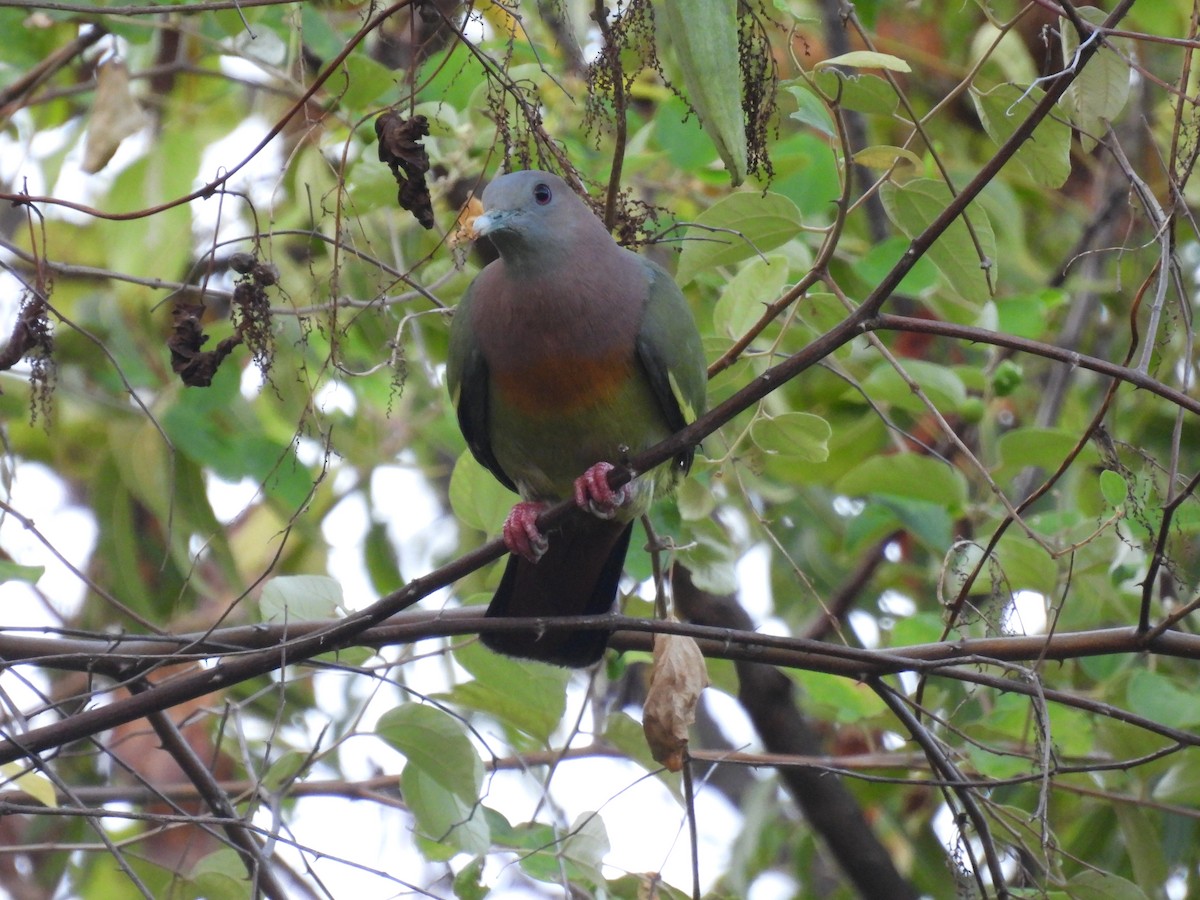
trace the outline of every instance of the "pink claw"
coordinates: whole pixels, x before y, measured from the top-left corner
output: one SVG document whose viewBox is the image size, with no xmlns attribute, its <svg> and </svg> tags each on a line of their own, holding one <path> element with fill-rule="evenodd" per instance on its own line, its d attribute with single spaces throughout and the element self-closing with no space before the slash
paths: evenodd
<svg viewBox="0 0 1200 900">
<path fill-rule="evenodd" d="M 524 501 L 514 505 L 504 523 L 502 531 L 503 540 L 508 550 L 535 565 L 548 549 L 548 540 L 537 527 L 537 517 L 546 508 L 546 504 Z"/>
<path fill-rule="evenodd" d="M 608 483 L 608 474 L 616 467 L 606 462 L 598 462 L 590 468 L 574 482 L 574 497 L 576 505 L 603 519 L 610 519 L 615 516 L 617 509 L 629 502 L 631 494 L 630 485 L 626 483 L 614 491 Z"/>
</svg>

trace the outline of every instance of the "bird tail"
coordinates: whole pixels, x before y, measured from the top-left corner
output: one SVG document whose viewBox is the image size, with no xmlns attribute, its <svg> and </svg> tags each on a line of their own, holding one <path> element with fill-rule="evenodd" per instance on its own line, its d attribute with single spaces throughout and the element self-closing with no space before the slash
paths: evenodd
<svg viewBox="0 0 1200 900">
<path fill-rule="evenodd" d="M 487 611 L 487 617 L 534 617 L 606 614 L 612 609 L 632 533 L 632 524 L 580 515 L 571 519 L 561 530 L 549 532 L 549 548 L 536 565 L 514 555 L 510 557 L 500 584 Z M 541 632 L 532 628 L 527 631 L 486 632 L 481 636 L 484 644 L 498 653 L 576 668 L 589 666 L 602 658 L 610 632 L 599 630 Z"/>
</svg>

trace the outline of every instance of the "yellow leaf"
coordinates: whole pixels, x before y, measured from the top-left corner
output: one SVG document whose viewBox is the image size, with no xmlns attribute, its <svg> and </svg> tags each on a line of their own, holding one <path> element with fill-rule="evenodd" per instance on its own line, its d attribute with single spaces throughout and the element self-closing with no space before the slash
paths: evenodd
<svg viewBox="0 0 1200 900">
<path fill-rule="evenodd" d="M 29 770 L 21 763 L 11 763 L 0 766 L 0 779 L 6 779 L 10 781 L 19 789 L 41 804 L 49 808 L 57 808 L 57 797 L 55 787 L 47 776 L 37 770 Z"/>
<path fill-rule="evenodd" d="M 904 148 L 892 146 L 880 145 L 863 148 L 854 154 L 853 159 L 855 163 L 874 169 L 885 170 L 900 162 L 908 163 L 918 170 L 922 169 L 922 160 L 917 154 Z"/>
<path fill-rule="evenodd" d="M 911 71 L 909 64 L 901 58 L 888 54 L 870 51 L 852 51 L 817 63 L 814 69 L 842 66 L 857 68 L 877 68 L 906 73 Z"/>
</svg>

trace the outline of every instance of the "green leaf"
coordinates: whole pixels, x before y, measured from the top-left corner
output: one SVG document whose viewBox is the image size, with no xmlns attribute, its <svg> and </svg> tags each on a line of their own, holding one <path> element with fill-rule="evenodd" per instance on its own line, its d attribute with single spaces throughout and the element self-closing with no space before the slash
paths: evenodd
<svg viewBox="0 0 1200 900">
<path fill-rule="evenodd" d="M 449 490 L 450 505 L 456 517 L 463 523 L 487 534 L 496 533 L 513 503 L 514 496 L 497 481 L 494 475 L 477 462 L 470 452 L 466 451 L 460 455 L 452 471 Z"/>
<path fill-rule="evenodd" d="M 812 81 L 830 103 L 835 103 L 848 110 L 869 115 L 890 116 L 896 111 L 899 101 L 895 91 L 889 82 L 875 75 L 849 75 L 835 68 L 813 72 Z"/>
<path fill-rule="evenodd" d="M 243 900 L 250 895 L 250 886 L 247 878 L 245 862 L 233 848 L 222 848 L 198 860 L 188 875 L 189 888 L 195 892 L 192 896 L 201 897 L 207 900 Z"/>
<path fill-rule="evenodd" d="M 1088 870 L 1075 876 L 1067 884 L 1067 892 L 1071 900 L 1149 900 L 1146 894 L 1137 886 L 1125 879 L 1111 873 Z"/>
<path fill-rule="evenodd" d="M 671 40 L 659 44 L 673 47 L 688 95 L 706 133 L 715 146 L 729 173 L 734 186 L 741 184 L 747 174 L 747 148 L 742 106 L 742 85 L 738 43 L 739 35 L 737 0 L 662 0 L 660 8 L 664 15 L 666 32 Z"/>
<path fill-rule="evenodd" d="M 1123 845 L 1126 850 L 1138 883 L 1145 885 L 1163 885 L 1168 881 L 1169 868 L 1164 851 L 1161 818 L 1157 815 L 1151 815 L 1148 810 L 1141 809 L 1125 803 L 1115 803 L 1114 809 L 1120 829 Z"/>
<path fill-rule="evenodd" d="M 1001 436 L 997 443 L 997 449 L 1003 468 L 1012 474 L 1027 466 L 1034 466 L 1052 470 L 1056 469 L 1078 444 L 1079 435 L 1064 429 L 1046 428 L 1030 426 L 1013 429 Z M 1089 445 L 1081 450 L 1077 463 L 1089 464 L 1098 459 L 1098 453 Z M 1124 497 L 1124 482 L 1122 481 L 1122 500 Z"/>
<path fill-rule="evenodd" d="M 491 890 L 484 886 L 482 880 L 484 865 L 487 857 L 481 855 L 472 860 L 455 875 L 452 886 L 455 897 L 459 900 L 485 900 Z"/>
<path fill-rule="evenodd" d="M 1023 535 L 1010 532 L 999 541 L 996 552 L 1005 580 L 1004 589 L 1016 591 L 1026 589 L 1049 595 L 1055 591 L 1058 581 L 1057 563 L 1043 549 Z"/>
<path fill-rule="evenodd" d="M 865 684 L 844 677 L 817 672 L 798 670 L 793 675 L 803 688 L 806 696 L 813 706 L 820 709 L 822 718 L 848 724 L 882 715 L 886 710 L 886 706 L 876 693 Z"/>
<path fill-rule="evenodd" d="M 969 231 L 961 216 L 951 223 L 928 251 L 928 256 L 945 278 L 952 291 L 969 304 L 979 307 L 990 298 L 991 289 L 985 267 L 990 268 L 993 280 L 997 277 L 995 237 L 988 216 L 977 203 L 969 207 L 967 212 L 980 245 L 977 249 Z M 921 178 L 899 185 L 889 182 L 883 185 L 881 197 L 889 217 L 908 237 L 912 238 L 923 232 L 953 200 L 949 190 L 941 181 Z"/>
<path fill-rule="evenodd" d="M 1105 36 L 1104 43 L 1067 89 L 1062 102 L 1069 111 L 1073 123 L 1080 131 L 1080 138 L 1083 151 L 1090 152 L 1097 142 L 1097 137 L 1104 134 L 1107 123 L 1115 119 L 1125 107 L 1130 91 L 1130 65 L 1122 57 L 1137 54 L 1128 38 Z M 1073 27 L 1064 21 L 1060 30 L 1064 59 L 1072 61 L 1079 43 L 1078 35 Z M 1105 11 L 1092 6 L 1079 6 L 1077 11 L 1082 19 L 1092 24 L 1101 24 L 1108 15 Z"/>
<path fill-rule="evenodd" d="M 1001 694 L 995 698 L 992 706 L 980 721 L 977 726 L 982 734 L 997 736 L 1013 742 L 1023 742 L 1029 737 L 1032 723 L 1029 699 L 1019 694 Z"/>
<path fill-rule="evenodd" d="M 676 276 L 679 285 L 685 285 L 701 272 L 721 266 L 727 266 L 776 248 L 798 235 L 802 227 L 801 214 L 794 202 L 780 194 L 740 191 L 721 199 L 702 213 L 688 229 Z"/>
<path fill-rule="evenodd" d="M 873 499 L 869 509 L 886 509 L 892 516 L 884 532 L 900 527 L 919 540 L 932 552 L 940 554 L 950 545 L 952 539 L 953 521 L 947 509 L 939 503 L 879 494 Z"/>
<path fill-rule="evenodd" d="M 571 884 L 604 884 L 601 868 L 603 857 L 609 850 L 609 843 L 603 821 L 598 813 L 582 813 L 572 825 L 570 831 L 557 843 L 540 831 L 533 832 L 537 837 L 539 850 L 521 858 L 521 869 L 532 877 L 548 883 L 561 883 L 564 871 Z"/>
<path fill-rule="evenodd" d="M 239 370 L 227 360 L 208 388 L 189 388 L 181 392 L 159 420 L 175 448 L 196 464 L 234 483 L 247 475 L 262 483 L 269 495 L 291 509 L 299 508 L 307 501 L 314 482 L 306 467 L 297 462 L 294 450 L 288 440 L 275 440 L 264 433 L 262 419 L 255 415 L 239 393 Z M 157 438 L 147 422 L 142 447 L 148 446 Z"/>
<path fill-rule="evenodd" d="M 748 262 L 729 282 L 713 310 L 713 323 L 716 331 L 735 339 L 740 337 L 754 325 L 765 312 L 765 306 L 780 296 L 787 281 L 789 270 L 787 257 L 781 254 L 774 254 L 765 258 L 757 257 Z"/>
<path fill-rule="evenodd" d="M 577 866 L 593 884 L 603 884 L 604 880 L 601 869 L 604 857 L 611 848 L 604 822 L 599 813 L 586 812 L 580 814 L 572 824 L 570 833 L 566 840 L 563 850 L 565 857 Z"/>
<path fill-rule="evenodd" d="M 849 472 L 838 481 L 836 488 L 837 492 L 851 496 L 887 495 L 939 504 L 952 511 L 964 508 L 967 497 L 967 485 L 961 473 L 945 463 L 932 458 L 912 453 L 898 453 L 893 455 L 871 457 Z"/>
<path fill-rule="evenodd" d="M 800 316 L 807 325 L 818 334 L 822 334 L 830 330 L 846 318 L 847 312 L 846 308 L 835 295 L 821 292 L 814 292 L 806 295 L 799 303 L 797 309 Z"/>
<path fill-rule="evenodd" d="M 266 773 L 261 777 L 260 782 L 266 790 L 275 794 L 294 781 L 309 766 L 313 763 L 313 758 L 310 753 L 293 750 L 284 753 L 272 762 Z"/>
<path fill-rule="evenodd" d="M 899 262 L 909 246 L 909 241 L 899 237 L 893 237 L 873 246 L 865 255 L 855 262 L 854 274 L 872 286 L 880 282 L 893 267 Z M 935 287 L 938 281 L 938 270 L 926 256 L 916 261 L 903 278 L 896 289 L 900 292 L 916 295 L 925 293 Z"/>
<path fill-rule="evenodd" d="M 889 54 L 871 51 L 853 51 L 820 61 L 813 67 L 816 69 L 843 66 L 858 68 L 877 68 L 906 73 L 911 71 L 910 65 L 901 58 Z"/>
<path fill-rule="evenodd" d="M 920 386 L 928 399 L 937 408 L 944 413 L 957 411 L 967 399 L 966 389 L 958 375 L 952 369 L 937 364 L 915 359 L 905 359 L 900 361 L 910 378 Z M 926 412 L 926 406 L 900 374 L 889 362 L 879 363 L 861 384 L 862 390 L 872 401 L 918 413 Z M 860 397 L 858 391 L 852 391 L 851 397 Z"/>
<path fill-rule="evenodd" d="M 1066 302 L 1067 294 L 1060 289 L 1048 288 L 1034 294 L 1003 297 L 996 300 L 997 322 L 998 330 L 1018 336 L 1032 338 L 1037 338 L 1045 332 L 1052 312 Z"/>
<path fill-rule="evenodd" d="M 1070 153 L 1072 134 L 1070 126 L 1052 116 L 1047 116 L 1015 153 L 1013 158 L 1038 185 L 1056 189 L 1064 184 L 1071 171 Z M 1026 113 L 1032 110 L 1044 92 L 1034 89 L 1027 93 L 1013 85 L 1003 84 L 983 94 L 971 89 L 970 94 L 985 131 L 997 145 L 1004 143 L 1021 123 Z"/>
<path fill-rule="evenodd" d="M 703 127 L 694 113 L 681 99 L 669 93 L 666 99 L 657 103 L 653 124 L 653 134 L 672 165 L 679 170 L 693 171 L 706 169 L 717 159 L 716 148 L 704 133 Z"/>
<path fill-rule="evenodd" d="M 547 746 L 565 711 L 568 670 L 556 667 L 526 663 L 489 651 L 476 641 L 456 648 L 454 659 L 473 676 L 473 680 L 458 684 L 445 696 L 454 703 L 495 717 L 503 723 L 535 739 L 540 746 Z"/>
<path fill-rule="evenodd" d="M 1002 779 L 1029 774 L 1032 768 L 1030 760 L 1022 756 L 991 752 L 981 745 L 969 744 L 967 748 L 967 755 L 975 769 L 980 774 L 990 778 Z"/>
<path fill-rule="evenodd" d="M 790 114 L 790 118 L 810 127 L 829 138 L 836 137 L 836 130 L 832 116 L 825 102 L 819 97 L 803 82 L 791 82 L 784 85 L 785 89 L 796 99 L 797 109 Z"/>
<path fill-rule="evenodd" d="M 483 777 L 483 765 L 478 753 L 468 737 L 463 723 L 432 705 L 408 703 L 391 709 L 381 717 L 376 727 L 376 734 L 407 758 L 406 774 L 409 768 L 421 769 L 437 784 L 469 806 L 477 800 Z"/>
<path fill-rule="evenodd" d="M 491 835 L 483 805 L 474 797 L 465 797 L 448 786 L 426 767 L 413 765 L 411 758 L 401 775 L 400 784 L 405 803 L 415 818 L 419 834 L 430 843 L 422 845 L 425 852 L 433 858 L 449 858 L 455 850 L 476 855 L 484 854 L 490 849 Z"/>
<path fill-rule="evenodd" d="M 766 415 L 756 418 L 750 430 L 751 439 L 759 448 L 768 453 L 789 456 L 807 462 L 825 462 L 829 455 L 828 443 L 833 431 L 826 420 L 814 414 L 794 412 L 771 417 Z"/>
<path fill-rule="evenodd" d="M 343 46 L 342 40 L 330 25 L 329 20 L 310 4 L 305 4 L 300 7 L 300 32 L 303 38 L 304 46 L 322 58 L 328 59 L 336 56 Z"/>
<path fill-rule="evenodd" d="M 988 66 L 996 66 L 1003 75 L 1004 80 L 1018 84 L 1030 84 L 1037 76 L 1037 68 L 1025 43 L 1018 32 L 1012 29 L 1002 30 L 996 25 L 985 21 L 976 31 L 971 42 L 970 58 L 974 61 L 981 60 L 986 54 Z"/>
<path fill-rule="evenodd" d="M 887 645 L 891 647 L 902 647 L 935 642 L 941 639 L 944 627 L 941 617 L 933 613 L 918 613 L 896 620 L 891 630 L 891 639 Z"/>
<path fill-rule="evenodd" d="M 10 560 L 0 560 L 0 584 L 12 581 L 22 581 L 31 584 L 35 584 L 45 572 L 45 566 L 31 566 L 21 565 Z"/>
<path fill-rule="evenodd" d="M 1095 751 L 1094 720 L 1093 716 L 1080 710 L 1056 704 L 1049 704 L 1047 708 L 1050 722 L 1051 740 L 1058 753 L 1070 756 L 1082 756 Z"/>
<path fill-rule="evenodd" d="M 691 571 L 694 584 L 700 589 L 721 595 L 734 593 L 738 586 L 735 567 L 736 555 L 726 536 L 703 530 L 704 522 L 696 522 L 692 545 L 679 549 L 679 558 Z"/>
<path fill-rule="evenodd" d="M 395 545 L 390 536 L 384 522 L 373 519 L 370 524 L 364 544 L 364 561 L 371 584 L 376 593 L 383 596 L 402 587 L 404 583 L 399 567 L 399 560 Z"/>
<path fill-rule="evenodd" d="M 683 521 L 698 521 L 709 517 L 712 513 L 716 506 L 716 499 L 711 489 L 698 477 L 685 478 L 676 491 L 674 497 L 676 506 Z"/>
<path fill-rule="evenodd" d="M 275 576 L 264 584 L 259 602 L 261 621 L 279 623 L 320 620 L 334 618 L 344 614 L 343 595 L 341 584 L 331 577 L 312 575 Z"/>
<path fill-rule="evenodd" d="M 682 776 L 668 771 L 652 757 L 641 722 L 624 712 L 614 712 L 605 719 L 604 741 L 649 772 L 656 772 L 659 779 L 671 792 L 674 797 L 682 803 Z"/>
<path fill-rule="evenodd" d="M 1137 710 L 1139 714 L 1170 727 L 1185 729 L 1200 725 L 1200 696 L 1180 688 L 1169 678 L 1154 672 L 1140 670 L 1133 673 L 1127 688 L 1127 701 L 1129 708 Z"/>
<path fill-rule="evenodd" d="M 1127 502 L 1129 489 L 1125 477 L 1118 472 L 1110 469 L 1105 469 L 1099 473 L 1099 484 L 1102 495 L 1108 504 L 1113 507 L 1123 506 Z"/>
<path fill-rule="evenodd" d="M 1151 796 L 1157 802 L 1193 807 L 1200 806 L 1200 761 L 1186 757 L 1182 760 L 1172 765 L 1154 787 Z"/>
<path fill-rule="evenodd" d="M 364 53 L 354 53 L 343 62 L 346 72 L 346 86 L 339 102 L 343 108 L 357 110 L 368 106 L 396 88 L 396 74 Z M 330 89 L 338 88 L 339 75 L 335 75 L 330 82 Z"/>
</svg>

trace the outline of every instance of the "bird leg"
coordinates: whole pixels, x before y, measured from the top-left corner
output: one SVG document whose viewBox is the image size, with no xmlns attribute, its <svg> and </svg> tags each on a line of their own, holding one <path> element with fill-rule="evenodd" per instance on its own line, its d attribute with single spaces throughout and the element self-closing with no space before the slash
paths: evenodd
<svg viewBox="0 0 1200 900">
<path fill-rule="evenodd" d="M 502 530 L 503 541 L 510 552 L 516 554 L 535 565 L 548 549 L 548 540 L 537 527 L 537 518 L 546 508 L 548 504 L 527 501 L 523 501 L 514 505 L 504 523 Z"/>
<path fill-rule="evenodd" d="M 615 467 L 608 462 L 598 462 L 590 468 L 574 482 L 574 497 L 576 505 L 602 519 L 614 519 L 617 510 L 629 502 L 632 493 L 629 482 L 615 490 L 609 486 L 608 475 Z"/>
</svg>

